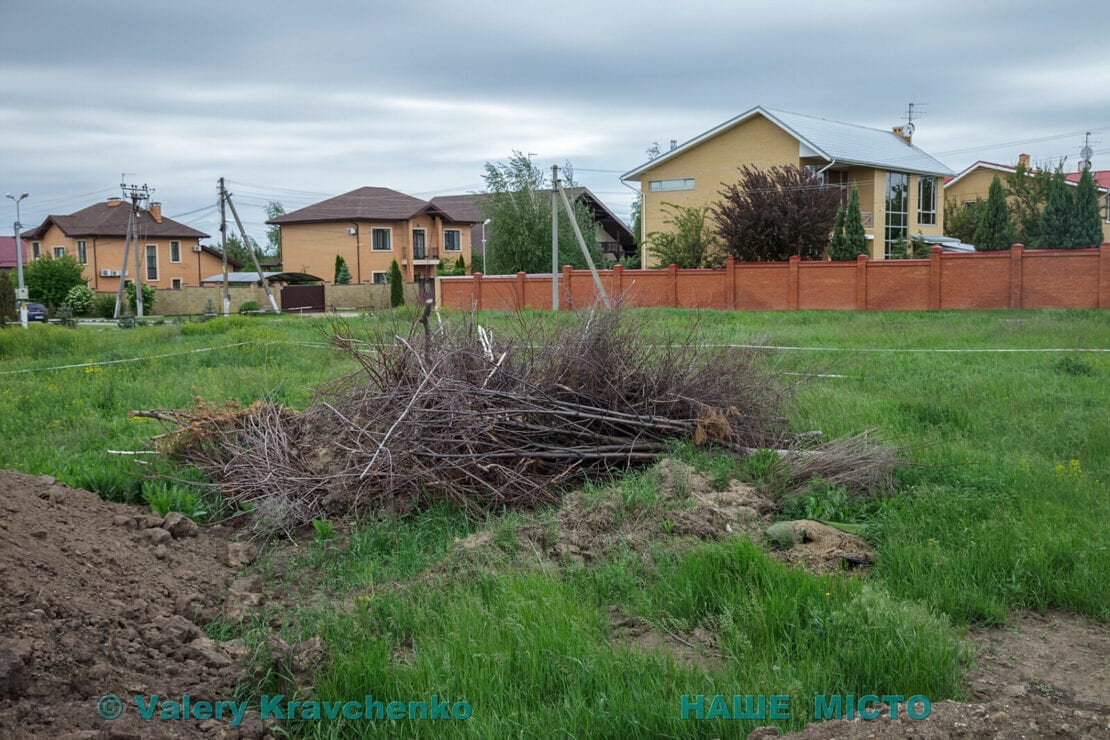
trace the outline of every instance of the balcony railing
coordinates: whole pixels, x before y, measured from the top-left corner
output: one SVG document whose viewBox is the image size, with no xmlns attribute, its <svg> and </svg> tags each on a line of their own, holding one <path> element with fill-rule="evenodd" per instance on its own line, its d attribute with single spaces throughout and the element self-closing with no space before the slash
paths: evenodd
<svg viewBox="0 0 1110 740">
<path fill-rule="evenodd" d="M 440 261 L 439 252 L 438 248 L 418 247 L 414 247 L 413 252 L 413 257 L 414 261 L 420 260 L 431 261 Z"/>
</svg>

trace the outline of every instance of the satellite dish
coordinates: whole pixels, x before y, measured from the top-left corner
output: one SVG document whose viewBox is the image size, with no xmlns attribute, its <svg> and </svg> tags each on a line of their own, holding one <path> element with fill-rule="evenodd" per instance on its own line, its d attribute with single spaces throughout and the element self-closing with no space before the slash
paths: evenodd
<svg viewBox="0 0 1110 740">
<path fill-rule="evenodd" d="M 902 129 L 907 136 L 911 136 L 915 130 L 915 125 L 911 122 L 907 122 Z"/>
<path fill-rule="evenodd" d="M 1093 154 L 1093 151 L 1091 147 L 1086 145 L 1080 150 L 1080 155 L 1081 159 L 1088 161 L 1090 160 Z"/>
</svg>

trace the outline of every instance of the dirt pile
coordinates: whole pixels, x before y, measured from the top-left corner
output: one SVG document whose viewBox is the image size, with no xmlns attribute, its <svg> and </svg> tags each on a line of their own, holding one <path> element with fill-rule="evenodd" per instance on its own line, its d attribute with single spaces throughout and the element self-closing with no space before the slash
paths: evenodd
<svg viewBox="0 0 1110 740">
<path fill-rule="evenodd" d="M 235 642 L 218 644 L 205 636 L 198 625 L 216 616 L 226 585 L 243 563 L 243 545 L 209 532 L 198 532 L 195 523 L 178 515 L 153 516 L 144 508 L 104 502 L 95 494 L 62 486 L 52 479 L 0 471 L 0 737 L 162 737 L 171 732 L 184 736 L 262 737 L 267 730 L 256 717 L 233 730 L 223 723 L 141 721 L 132 696 L 157 694 L 170 699 L 188 694 L 196 700 L 228 699 L 241 673 L 247 650 Z M 112 693 L 125 700 L 123 716 L 109 723 L 97 715 L 98 699 Z"/>
</svg>

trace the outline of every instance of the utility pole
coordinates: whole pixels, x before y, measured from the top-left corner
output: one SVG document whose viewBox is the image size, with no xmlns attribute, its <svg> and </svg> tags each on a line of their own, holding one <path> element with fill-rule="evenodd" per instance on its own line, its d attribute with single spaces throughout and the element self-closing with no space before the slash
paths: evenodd
<svg viewBox="0 0 1110 740">
<path fill-rule="evenodd" d="M 218 184 L 220 207 L 220 224 L 223 279 L 223 315 L 227 318 L 230 314 L 230 304 L 229 281 L 227 258 L 227 245 L 226 202 L 226 192 L 224 182 L 224 178 L 220 176 Z"/>
<path fill-rule="evenodd" d="M 565 209 L 568 214 L 571 225 L 577 241 L 588 265 L 599 296 L 606 307 L 611 308 L 612 304 L 607 293 L 604 288 L 592 258 L 588 250 L 567 194 L 560 183 L 556 180 L 556 188 L 561 196 Z"/>
<path fill-rule="evenodd" d="M 135 273 L 133 277 L 136 290 L 136 318 L 143 318 L 142 271 L 142 261 L 143 257 L 139 246 L 140 238 L 139 222 L 141 215 L 142 204 L 149 201 L 152 190 L 145 184 L 141 186 L 131 185 L 121 182 L 121 189 L 124 196 L 130 199 L 131 203 L 127 232 L 117 294 L 115 317 L 119 319 L 127 274 L 127 265 L 130 249 L 133 243 L 135 249 L 134 256 Z"/>
<path fill-rule="evenodd" d="M 21 243 L 21 231 L 22 227 L 20 215 L 20 202 L 29 196 L 25 191 L 17 198 L 10 193 L 6 193 L 6 197 L 14 201 L 16 209 L 16 219 L 14 223 L 14 234 L 16 246 L 17 281 L 18 285 L 16 295 L 19 307 L 20 323 L 24 329 L 28 329 L 28 316 L 26 302 L 28 298 L 28 291 L 24 284 L 22 248 Z"/>
<path fill-rule="evenodd" d="M 252 247 L 236 209 L 229 193 L 224 187 L 224 179 L 220 177 L 220 187 L 222 195 L 222 200 L 226 200 L 227 205 L 230 209 L 239 231 L 242 240 L 251 257 L 271 307 L 274 313 L 281 313 L 268 283 L 263 275 L 257 255 Z M 225 255 L 225 281 L 226 279 L 226 253 Z"/>
<path fill-rule="evenodd" d="M 552 311 L 559 311 L 558 279 L 559 275 L 558 266 L 558 192 L 559 186 L 558 165 L 552 165 L 552 194 L 551 201 L 552 223 Z"/>
</svg>

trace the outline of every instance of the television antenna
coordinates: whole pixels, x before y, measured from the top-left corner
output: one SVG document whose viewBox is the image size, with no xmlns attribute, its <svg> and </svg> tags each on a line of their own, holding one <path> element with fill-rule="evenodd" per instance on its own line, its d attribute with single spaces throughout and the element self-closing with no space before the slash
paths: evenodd
<svg viewBox="0 0 1110 740">
<path fill-rule="evenodd" d="M 919 110 L 915 110 L 916 106 L 924 107 L 927 103 L 916 104 L 913 102 L 909 102 L 907 111 L 904 116 L 906 123 L 903 127 L 904 134 L 911 136 L 914 132 L 916 127 L 914 121 L 915 117 L 923 117 L 926 113 Z"/>
</svg>

